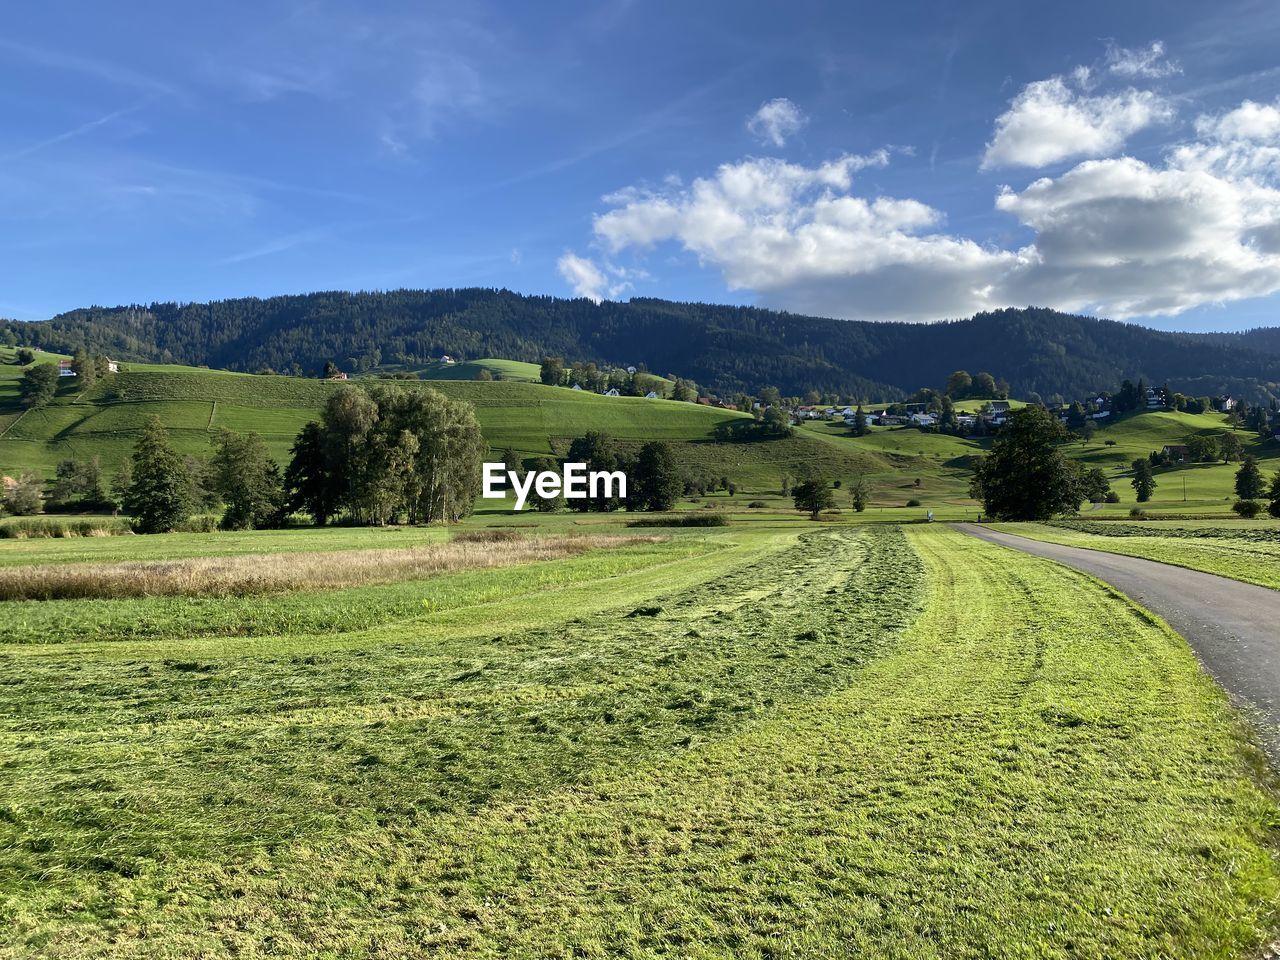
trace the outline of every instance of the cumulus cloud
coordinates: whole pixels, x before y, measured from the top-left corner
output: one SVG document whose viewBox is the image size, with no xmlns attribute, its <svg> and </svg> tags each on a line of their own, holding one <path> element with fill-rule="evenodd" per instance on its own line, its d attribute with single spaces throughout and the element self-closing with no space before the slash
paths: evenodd
<svg viewBox="0 0 1280 960">
<path fill-rule="evenodd" d="M 602 266 L 589 258 L 581 257 L 567 250 L 557 261 L 558 270 L 577 296 L 584 297 L 598 303 L 606 299 L 616 299 L 633 286 L 632 279 L 648 276 L 643 271 L 626 269 L 607 263 Z"/>
<path fill-rule="evenodd" d="M 1040 178 L 1021 190 L 1002 188 L 994 207 L 1028 232 L 1031 239 L 1019 248 L 992 247 L 948 231 L 942 212 L 914 199 L 866 195 L 855 188 L 858 171 L 889 162 L 887 155 L 848 156 L 814 167 L 761 158 L 728 163 L 689 184 L 623 191 L 608 198 L 609 209 L 594 218 L 595 237 L 613 256 L 674 242 L 720 273 L 730 288 L 753 291 L 762 304 L 816 314 L 860 319 L 929 320 L 1000 306 L 1036 303 L 1071 310 L 1094 310 L 1117 318 L 1180 313 L 1195 306 L 1269 294 L 1280 289 L 1280 121 L 1271 107 L 1246 102 L 1234 110 L 1197 121 L 1197 137 L 1152 164 L 1128 156 L 1086 160 L 1060 176 Z M 607 293 L 611 278 L 597 267 L 581 289 Z"/>
<path fill-rule="evenodd" d="M 1157 79 L 1167 77 L 1181 73 L 1180 64 L 1167 59 L 1163 42 L 1156 41 L 1144 48 L 1132 49 L 1120 47 L 1113 42 L 1108 43 L 1106 55 L 1106 68 L 1113 74 L 1128 78 L 1138 78 Z"/>
<path fill-rule="evenodd" d="M 1039 167 L 1073 158 L 1105 156 L 1122 148 L 1129 136 L 1150 125 L 1170 119 L 1173 115 L 1172 106 L 1165 98 L 1151 91 L 1131 89 L 1109 94 L 1092 95 L 1084 91 L 1091 83 L 1088 68 L 1075 71 L 1071 82 L 1059 76 L 1030 83 L 1011 102 L 1009 109 L 996 120 L 994 138 L 988 143 L 982 162 L 983 169 L 1003 167 Z"/>
<path fill-rule="evenodd" d="M 748 118 L 746 125 L 749 132 L 763 142 L 780 148 L 784 146 L 787 140 L 807 124 L 808 119 L 795 103 L 785 98 L 776 98 L 762 104 L 756 112 Z"/>
</svg>

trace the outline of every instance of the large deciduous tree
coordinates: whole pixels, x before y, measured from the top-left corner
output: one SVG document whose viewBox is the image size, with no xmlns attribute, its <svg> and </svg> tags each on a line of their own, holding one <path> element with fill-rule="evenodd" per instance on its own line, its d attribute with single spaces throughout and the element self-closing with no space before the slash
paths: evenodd
<svg viewBox="0 0 1280 960">
<path fill-rule="evenodd" d="M 977 465 L 971 489 L 974 497 L 982 501 L 986 516 L 998 520 L 1040 520 L 1077 511 L 1084 498 L 1080 473 L 1067 461 L 1058 446 L 1069 436 L 1058 420 L 1041 407 L 1027 407 L 1013 412 L 994 440 L 989 454 Z"/>
<path fill-rule="evenodd" d="M 20 383 L 20 402 L 28 409 L 38 409 L 49 404 L 55 396 L 59 374 L 58 368 L 52 364 L 39 364 L 29 367 L 25 372 Z"/>
</svg>

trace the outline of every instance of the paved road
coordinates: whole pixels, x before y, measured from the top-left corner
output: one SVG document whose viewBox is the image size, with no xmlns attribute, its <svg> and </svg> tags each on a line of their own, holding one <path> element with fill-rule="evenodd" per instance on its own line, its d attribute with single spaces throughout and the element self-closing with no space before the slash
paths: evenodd
<svg viewBox="0 0 1280 960">
<path fill-rule="evenodd" d="M 1164 619 L 1187 640 L 1206 669 L 1254 719 L 1265 747 L 1275 763 L 1280 764 L 1280 592 L 1154 561 L 1038 541 L 961 522 L 956 529 L 985 540 L 1070 565 L 1107 582 Z"/>
</svg>

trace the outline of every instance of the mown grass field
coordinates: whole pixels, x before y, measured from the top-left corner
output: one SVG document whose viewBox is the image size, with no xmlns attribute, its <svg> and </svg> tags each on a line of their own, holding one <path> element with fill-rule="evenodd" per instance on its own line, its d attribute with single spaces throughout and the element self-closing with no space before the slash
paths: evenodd
<svg viewBox="0 0 1280 960">
<path fill-rule="evenodd" d="M 935 526 L 829 526 L 778 520 L 673 534 L 667 539 L 500 570 L 472 570 L 369 588 L 272 594 L 251 598 L 76 600 L 0 604 L 0 676 L 0 953 L 18 956 L 538 956 L 1252 957 L 1278 925 L 1280 807 L 1258 750 L 1183 642 L 1144 612 L 1084 575 Z M 70 547 L 111 553 L 118 538 L 96 541 L 0 541 L 26 564 L 64 559 Z M 127 539 L 169 557 L 199 549 L 196 536 Z M 293 535 L 318 546 L 323 537 L 286 531 L 253 542 L 271 552 Z M 322 531 L 359 549 L 375 531 Z"/>
<path fill-rule="evenodd" d="M 995 528 L 1030 538 L 1143 558 L 1190 568 L 1280 590 L 1280 521 L 1146 521 L 1139 523 L 1082 520 L 1050 523 L 1015 523 L 993 524 Z"/>
</svg>

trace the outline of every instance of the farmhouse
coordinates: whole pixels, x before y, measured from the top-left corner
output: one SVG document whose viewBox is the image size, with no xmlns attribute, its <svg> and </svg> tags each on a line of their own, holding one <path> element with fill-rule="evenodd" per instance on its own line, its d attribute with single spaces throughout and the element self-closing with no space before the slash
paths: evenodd
<svg viewBox="0 0 1280 960">
<path fill-rule="evenodd" d="M 657 399 L 658 395 L 655 391 L 651 390 L 645 394 L 645 399 Z"/>
<path fill-rule="evenodd" d="M 450 355 L 446 354 L 442 354 L 439 359 L 439 362 L 448 365 L 456 364 L 456 360 Z"/>
<path fill-rule="evenodd" d="M 1168 461 L 1174 463 L 1186 463 L 1190 458 L 1190 453 L 1189 448 L 1185 445 L 1175 444 L 1177 445 L 1166 445 L 1162 447 L 1161 456 Z"/>
<path fill-rule="evenodd" d="M 616 397 L 620 396 L 620 392 L 615 388 L 611 388 L 604 393 L 604 396 L 612 397 Z"/>
<path fill-rule="evenodd" d="M 63 377 L 76 376 L 76 372 L 72 368 L 72 360 L 59 360 L 59 376 Z"/>
<path fill-rule="evenodd" d="M 339 370 L 330 375 L 325 379 L 332 381 L 345 381 L 349 379 L 347 373 Z"/>
<path fill-rule="evenodd" d="M 1165 391 L 1161 388 L 1151 388 L 1147 390 L 1146 399 L 1146 409 L 1151 410 L 1164 409 L 1167 405 L 1167 397 Z"/>
</svg>

